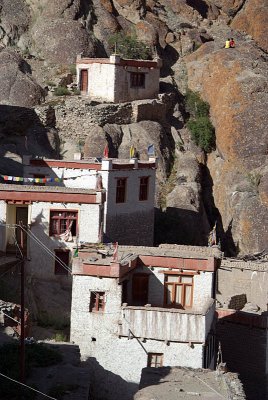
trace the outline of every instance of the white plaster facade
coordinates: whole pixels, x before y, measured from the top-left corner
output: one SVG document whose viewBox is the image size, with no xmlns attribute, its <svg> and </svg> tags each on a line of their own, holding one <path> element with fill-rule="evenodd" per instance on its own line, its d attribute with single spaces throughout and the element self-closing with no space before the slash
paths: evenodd
<svg viewBox="0 0 268 400">
<path fill-rule="evenodd" d="M 103 229 L 105 241 L 118 242 L 121 244 L 142 245 L 153 246 L 154 218 L 155 178 L 157 164 L 155 158 L 151 158 L 148 162 L 143 162 L 133 159 L 125 161 L 113 159 L 103 159 L 101 163 L 92 162 L 74 161 L 67 162 L 54 160 L 41 160 L 38 166 L 38 160 L 25 160 L 24 171 L 24 177 L 33 177 L 36 175 L 42 175 L 49 178 L 64 178 L 63 183 L 55 182 L 46 183 L 46 186 L 63 186 L 71 188 L 92 189 L 96 188 L 98 179 L 101 175 L 103 188 L 106 190 L 106 200 L 104 204 Z M 120 177 L 126 179 L 126 185 L 125 202 L 116 203 L 117 181 Z M 148 178 L 148 195 L 146 200 L 139 200 L 140 179 L 144 177 Z M 84 241 L 90 242 L 90 238 Z M 80 238 L 81 242 L 85 240 Z"/>
<path fill-rule="evenodd" d="M 81 355 L 91 364 L 95 382 L 99 393 L 109 399 L 115 398 L 124 400 L 131 399 L 138 386 L 142 369 L 148 365 L 148 353 L 159 353 L 163 355 L 163 366 L 182 366 L 196 368 L 209 367 L 214 368 L 214 350 L 211 350 L 210 359 L 206 363 L 204 359 L 214 322 L 215 306 L 213 299 L 213 280 L 214 272 L 205 270 L 199 272 L 188 270 L 180 270 L 169 268 L 165 272 L 174 273 L 195 273 L 193 279 L 193 303 L 190 309 L 180 310 L 172 308 L 163 308 L 164 300 L 164 280 L 165 274 L 162 267 L 143 265 L 138 264 L 122 277 L 93 276 L 101 273 L 101 266 L 96 273 L 95 266 L 84 271 L 74 268 L 72 299 L 71 324 L 71 340 L 80 346 Z M 135 300 L 132 295 L 133 274 L 149 274 L 148 295 L 148 306 L 135 306 Z M 105 292 L 105 307 L 103 311 L 95 312 L 90 312 L 90 299 L 93 292 Z M 127 281 L 127 294 L 124 287 Z M 109 389 L 107 392 L 107 382 L 109 382 Z"/>
<path fill-rule="evenodd" d="M 77 57 L 76 65 L 77 71 L 77 85 L 83 94 L 87 95 L 92 99 L 117 103 L 130 101 L 157 98 L 159 91 L 159 82 L 161 62 L 159 59 L 151 61 L 143 60 L 126 60 L 122 59 L 117 55 L 111 55 L 110 58 L 104 59 L 85 58 Z"/>
</svg>

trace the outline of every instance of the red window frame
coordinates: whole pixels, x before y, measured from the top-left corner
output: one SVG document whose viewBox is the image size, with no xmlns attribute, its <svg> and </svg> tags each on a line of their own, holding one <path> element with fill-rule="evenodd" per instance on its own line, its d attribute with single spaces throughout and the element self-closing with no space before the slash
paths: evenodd
<svg viewBox="0 0 268 400">
<path fill-rule="evenodd" d="M 193 275 L 181 274 L 165 274 L 164 291 L 164 306 L 167 307 L 176 308 L 180 308 L 184 309 L 191 308 L 193 304 L 193 292 L 194 288 L 193 281 Z M 190 304 L 186 304 L 186 289 L 191 288 Z M 177 282 L 169 282 L 167 278 L 171 276 L 177 278 Z M 180 297 L 181 301 L 179 302 L 176 301 L 177 293 L 178 290 L 181 290 L 181 295 Z M 168 302 L 169 293 L 168 286 L 172 286 L 171 295 L 171 300 L 172 301 Z M 184 283 L 182 280 L 184 277 L 191 278 L 191 282 Z"/>
<path fill-rule="evenodd" d="M 130 83 L 131 87 L 135 87 L 144 88 L 145 86 L 145 73 L 137 72 L 131 72 L 130 75 Z"/>
<path fill-rule="evenodd" d="M 116 203 L 122 203 L 126 202 L 126 194 L 127 182 L 127 178 L 115 178 L 117 179 L 116 188 Z"/>
<path fill-rule="evenodd" d="M 139 201 L 144 201 L 148 200 L 149 188 L 149 177 L 141 177 L 140 180 Z"/>
<path fill-rule="evenodd" d="M 54 252 L 55 252 L 55 256 L 59 258 L 67 267 L 69 267 L 70 251 L 69 249 L 55 249 Z M 68 275 L 68 270 L 62 266 L 62 264 L 56 259 L 55 258 L 55 263 L 54 274 L 57 275 Z"/>
<path fill-rule="evenodd" d="M 49 235 L 52 236 L 57 236 L 65 233 L 67 229 L 69 229 L 71 225 L 71 222 L 74 221 L 76 225 L 72 228 L 72 232 L 73 236 L 76 236 L 77 232 L 78 212 L 77 210 L 67 210 L 63 209 L 65 210 L 50 210 L 50 222 Z"/>
<path fill-rule="evenodd" d="M 90 296 L 90 300 L 89 311 L 92 312 L 100 312 L 104 311 L 105 307 L 105 292 L 100 292 L 92 291 Z"/>
<path fill-rule="evenodd" d="M 158 368 L 163 366 L 163 353 L 148 353 L 148 356 L 147 367 Z"/>
</svg>

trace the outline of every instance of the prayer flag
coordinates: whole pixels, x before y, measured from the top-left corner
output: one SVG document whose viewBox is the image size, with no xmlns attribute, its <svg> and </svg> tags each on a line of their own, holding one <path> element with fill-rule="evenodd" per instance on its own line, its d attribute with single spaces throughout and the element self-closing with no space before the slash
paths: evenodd
<svg viewBox="0 0 268 400">
<path fill-rule="evenodd" d="M 150 144 L 147 149 L 147 152 L 148 156 L 154 156 L 155 154 L 155 149 L 153 144 Z"/>
<path fill-rule="evenodd" d="M 107 143 L 106 146 L 105 146 L 103 154 L 104 158 L 108 158 L 109 156 L 109 148 Z"/>
<path fill-rule="evenodd" d="M 114 261 L 118 261 L 118 243 L 117 241 L 114 245 L 113 260 Z"/>
<path fill-rule="evenodd" d="M 135 147 L 132 145 L 131 144 L 130 151 L 130 158 L 136 157 L 135 156 Z"/>
</svg>

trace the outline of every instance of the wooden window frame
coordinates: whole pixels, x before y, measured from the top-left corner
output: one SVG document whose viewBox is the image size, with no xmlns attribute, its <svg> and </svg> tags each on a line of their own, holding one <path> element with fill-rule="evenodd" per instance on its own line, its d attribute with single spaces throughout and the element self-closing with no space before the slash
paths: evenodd
<svg viewBox="0 0 268 400">
<path fill-rule="evenodd" d="M 194 282 L 194 278 L 193 280 L 194 275 L 192 273 L 186 274 L 188 273 L 180 273 L 174 274 L 173 270 L 171 273 L 165 273 L 164 284 L 164 307 L 172 308 L 191 309 L 193 305 Z M 183 303 L 177 303 L 175 302 L 176 290 L 176 286 L 181 286 L 182 288 L 182 293 L 181 298 L 184 300 Z M 185 305 L 185 287 L 191 287 L 191 300 L 190 305 Z M 172 300 L 170 304 L 169 305 L 167 301 L 168 295 L 168 285 L 172 285 L 173 286 L 172 291 Z M 182 277 L 187 277 L 187 276 L 192 278 L 192 283 L 182 283 L 181 280 Z M 169 276 L 178 276 L 178 282 L 169 282 L 167 281 L 168 277 Z"/>
<path fill-rule="evenodd" d="M 126 202 L 127 192 L 127 178 L 125 177 L 118 177 L 120 178 L 116 178 L 116 202 L 117 204 L 124 203 Z M 121 186 L 120 185 L 120 181 L 125 183 Z"/>
<path fill-rule="evenodd" d="M 145 84 L 146 74 L 142 72 L 130 72 L 130 87 L 133 88 L 145 88 Z"/>
<path fill-rule="evenodd" d="M 68 270 L 63 267 L 60 263 L 58 263 L 57 259 L 55 259 L 54 270 L 54 275 L 61 275 L 65 276 L 68 275 Z M 60 248 L 62 249 L 56 249 L 54 250 L 55 254 L 55 256 L 59 257 L 61 259 L 61 258 L 59 255 L 59 253 L 68 253 L 68 262 L 67 264 L 62 260 L 60 260 L 68 266 L 66 267 L 69 267 L 70 255 L 70 250 L 68 249 L 64 249 Z"/>
<path fill-rule="evenodd" d="M 149 177 L 147 176 L 143 176 L 145 177 L 140 177 L 139 195 L 139 201 L 147 201 L 149 196 Z"/>
<path fill-rule="evenodd" d="M 154 368 L 158 368 L 163 366 L 163 358 L 164 354 L 162 353 L 148 353 L 147 366 L 148 367 Z M 152 359 L 155 355 L 156 357 L 156 361 L 153 366 L 152 364 Z M 159 356 L 160 360 L 158 363 L 157 361 Z"/>
<path fill-rule="evenodd" d="M 49 229 L 49 236 L 58 236 L 65 233 L 68 228 L 69 228 L 71 220 L 72 221 L 76 221 L 76 230 L 74 235 L 72 236 L 77 236 L 78 224 L 78 210 L 62 209 L 52 209 L 50 210 Z M 64 221 L 62 220 L 66 220 L 66 229 L 63 231 L 61 231 L 61 226 L 60 221 Z M 64 215 L 58 216 L 53 216 L 53 213 L 60 213 Z M 57 221 L 56 229 L 55 233 L 53 221 Z M 74 216 L 67 216 L 65 215 L 69 213 L 69 214 L 72 213 L 76 215 Z"/>
<path fill-rule="evenodd" d="M 104 312 L 105 308 L 105 292 L 97 291 L 91 291 L 90 296 L 89 312 Z M 103 299 L 100 298 L 102 295 Z"/>
</svg>

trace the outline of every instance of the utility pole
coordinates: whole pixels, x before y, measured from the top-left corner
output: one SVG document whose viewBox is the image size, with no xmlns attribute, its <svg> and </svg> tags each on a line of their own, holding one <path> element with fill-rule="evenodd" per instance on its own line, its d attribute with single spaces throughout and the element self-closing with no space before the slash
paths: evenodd
<svg viewBox="0 0 268 400">
<path fill-rule="evenodd" d="M 25 280 L 24 256 L 24 240 L 23 233 L 22 224 L 21 220 L 19 224 L 20 228 L 20 235 L 21 259 L 21 314 L 20 312 L 21 320 L 21 324 L 20 345 L 20 380 L 23 384 L 25 381 L 25 304 L 24 300 L 25 296 L 24 294 Z"/>
</svg>

